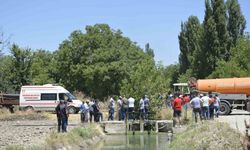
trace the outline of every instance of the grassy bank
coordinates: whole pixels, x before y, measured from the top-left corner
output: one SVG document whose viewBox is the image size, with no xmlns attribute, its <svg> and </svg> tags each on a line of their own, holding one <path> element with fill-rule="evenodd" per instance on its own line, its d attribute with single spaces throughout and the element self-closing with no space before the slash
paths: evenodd
<svg viewBox="0 0 250 150">
<path fill-rule="evenodd" d="M 242 139 L 241 135 L 229 127 L 229 125 L 225 123 L 220 123 L 216 121 L 206 121 L 202 124 L 198 124 L 192 123 L 188 126 L 186 131 L 176 134 L 173 141 L 170 145 L 169 148 L 175 150 L 195 150 L 193 149 L 202 150 L 225 150 L 223 149 L 232 150 L 239 150 L 243 149 L 243 146 L 241 141 Z"/>
<path fill-rule="evenodd" d="M 100 140 L 101 139 L 97 138 L 104 134 L 99 126 L 94 124 L 91 124 L 84 127 L 78 127 L 71 130 L 70 132 L 66 133 L 51 133 L 44 142 L 44 144 L 42 145 L 22 146 L 24 145 L 12 145 L 7 147 L 6 150 L 29 150 L 34 149 L 38 150 L 42 149 L 51 150 L 63 149 L 67 150 L 72 149 L 72 150 L 77 149 L 88 149 L 90 145 Z"/>
<path fill-rule="evenodd" d="M 1 108 L 0 111 L 0 121 L 6 121 L 23 120 L 39 120 L 48 119 L 47 115 L 45 114 L 47 113 L 38 113 L 34 111 L 22 111 L 16 110 L 15 113 L 11 113 L 7 108 Z"/>
</svg>

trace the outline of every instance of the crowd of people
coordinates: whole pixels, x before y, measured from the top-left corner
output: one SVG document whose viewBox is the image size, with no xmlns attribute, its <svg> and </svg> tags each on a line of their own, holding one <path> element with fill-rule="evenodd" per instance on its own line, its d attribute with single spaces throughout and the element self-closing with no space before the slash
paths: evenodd
<svg viewBox="0 0 250 150">
<path fill-rule="evenodd" d="M 135 100 L 131 95 L 128 99 L 124 96 L 119 96 L 118 100 L 117 101 L 117 107 L 118 119 L 119 121 L 127 119 L 135 119 L 134 115 L 135 113 Z M 149 99 L 147 95 L 143 96 L 142 96 L 139 103 L 139 114 L 141 118 L 142 119 L 143 119 L 147 118 L 149 111 Z M 115 102 L 113 96 L 111 96 L 108 107 L 109 111 L 109 115 L 108 120 L 114 120 L 114 119 Z"/>
<path fill-rule="evenodd" d="M 193 114 L 196 123 L 198 122 L 198 118 L 200 118 L 200 121 L 205 120 L 209 120 L 209 119 L 213 120 L 215 116 L 216 117 L 219 117 L 220 109 L 220 99 L 217 94 L 213 95 L 212 93 L 206 93 L 202 94 L 202 93 L 195 92 L 192 96 L 191 99 L 189 95 L 182 95 L 176 94 L 173 96 L 171 95 L 169 96 L 170 100 L 170 106 L 168 102 L 167 105 L 167 107 L 171 107 L 174 111 L 173 110 L 174 121 L 175 123 L 174 124 L 181 126 L 182 107 L 184 107 L 184 110 L 186 110 L 190 108 L 192 108 L 193 112 Z"/>
<path fill-rule="evenodd" d="M 167 109 L 173 109 L 174 126 L 177 125 L 181 126 L 182 109 L 187 113 L 187 109 L 192 109 L 194 118 L 197 123 L 199 117 L 201 121 L 204 120 L 214 119 L 215 115 L 218 118 L 220 110 L 220 99 L 217 94 L 213 95 L 210 93 L 206 94 L 206 93 L 202 94 L 196 93 L 193 94 L 191 98 L 189 94 L 179 95 L 181 94 L 175 94 L 173 95 L 169 93 L 166 97 L 165 102 Z M 135 100 L 131 95 L 128 99 L 124 96 L 120 96 L 116 102 L 113 96 L 111 96 L 108 102 L 108 120 L 114 120 L 115 116 L 115 109 L 117 110 L 118 120 L 121 121 L 127 119 L 131 120 L 135 119 L 135 114 L 139 114 L 139 118 L 145 120 L 143 119 L 148 119 L 150 102 L 149 98 L 146 94 L 140 98 L 138 106 L 139 112 L 135 112 Z M 91 121 L 98 122 L 103 121 L 103 114 L 100 109 L 99 100 L 88 100 L 82 102 L 80 109 L 80 118 L 82 123 L 89 122 L 93 122 Z M 58 122 L 58 132 L 67 132 L 68 118 L 67 100 L 60 100 L 60 103 L 56 106 L 56 111 Z M 159 95 L 159 100 L 163 101 L 163 96 Z M 163 107 L 162 106 L 157 107 Z"/>
</svg>

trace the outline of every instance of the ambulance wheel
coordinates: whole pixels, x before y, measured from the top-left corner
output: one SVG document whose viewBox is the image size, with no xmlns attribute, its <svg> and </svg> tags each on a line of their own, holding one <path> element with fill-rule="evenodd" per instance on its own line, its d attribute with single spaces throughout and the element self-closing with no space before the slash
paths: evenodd
<svg viewBox="0 0 250 150">
<path fill-rule="evenodd" d="M 29 112 L 34 111 L 34 108 L 31 106 L 27 106 L 26 108 L 25 106 L 25 111 Z"/>
<path fill-rule="evenodd" d="M 71 114 L 75 114 L 76 112 L 76 108 L 72 106 L 68 107 L 68 112 Z"/>
</svg>

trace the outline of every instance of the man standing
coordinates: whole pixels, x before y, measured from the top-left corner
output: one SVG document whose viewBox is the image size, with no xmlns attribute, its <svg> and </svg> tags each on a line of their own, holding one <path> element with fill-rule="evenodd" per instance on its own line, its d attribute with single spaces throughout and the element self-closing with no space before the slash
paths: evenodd
<svg viewBox="0 0 250 150">
<path fill-rule="evenodd" d="M 84 116 L 85 110 L 85 104 L 84 106 L 85 102 L 83 101 L 81 106 L 80 107 L 80 113 L 81 123 L 85 122 L 85 114 Z"/>
<path fill-rule="evenodd" d="M 109 116 L 108 120 L 112 120 L 113 122 L 114 118 L 114 111 L 115 103 L 112 95 L 109 102 Z"/>
<path fill-rule="evenodd" d="M 103 121 L 103 116 L 102 112 L 100 112 L 99 100 L 97 99 L 96 99 L 94 104 L 92 105 L 94 113 L 94 121 L 97 122 Z"/>
<path fill-rule="evenodd" d="M 125 94 L 122 99 L 122 120 L 125 120 L 127 118 L 128 108 L 128 101 L 126 97 L 125 98 Z"/>
<path fill-rule="evenodd" d="M 210 115 L 209 110 L 209 96 L 208 98 L 207 94 L 203 94 L 205 95 L 201 98 L 202 104 L 203 102 L 202 109 L 203 114 L 202 114 L 205 119 L 208 120 Z"/>
<path fill-rule="evenodd" d="M 195 96 L 190 102 L 193 109 L 193 112 L 195 116 L 195 120 L 196 124 L 198 119 L 197 118 L 198 114 L 200 117 L 200 121 L 202 121 L 201 112 L 201 100 L 198 96 L 198 93 L 196 91 Z"/>
<path fill-rule="evenodd" d="M 184 94 L 183 99 L 184 103 L 185 117 L 183 118 L 187 119 L 187 111 L 190 107 L 190 103 L 188 102 L 190 102 L 190 98 L 188 94 Z"/>
<path fill-rule="evenodd" d="M 218 94 L 215 94 L 215 98 L 214 96 L 215 100 L 214 104 L 215 112 L 217 114 L 215 114 L 217 118 L 218 118 L 220 110 L 220 97 L 219 99 Z"/>
<path fill-rule="evenodd" d="M 84 105 L 85 109 L 84 116 L 85 120 L 84 118 L 84 122 L 88 122 L 89 114 L 89 101 L 87 100 Z"/>
<path fill-rule="evenodd" d="M 56 110 L 57 117 L 58 123 L 58 132 L 67 132 L 67 125 L 68 111 L 67 106 L 64 101 L 65 100 L 60 100 L 60 102 L 57 106 L 55 110 Z"/>
<path fill-rule="evenodd" d="M 89 118 L 90 122 L 92 122 L 92 119 L 94 115 L 94 109 L 93 108 L 94 102 L 93 98 L 89 103 L 89 113 L 90 117 Z"/>
<path fill-rule="evenodd" d="M 174 121 L 177 123 L 174 123 L 174 127 L 178 122 L 180 128 L 181 126 L 181 117 L 182 103 L 183 105 L 182 101 L 178 96 L 178 95 L 177 93 L 174 97 L 173 106 L 172 107 L 174 111 L 173 117 L 174 115 Z"/>
<path fill-rule="evenodd" d="M 140 112 L 140 119 L 144 119 L 144 95 L 140 100 L 139 104 Z"/>
<path fill-rule="evenodd" d="M 144 107 L 145 115 L 145 119 L 148 119 L 149 107 L 149 99 L 147 95 L 145 95 L 144 100 Z"/>
<path fill-rule="evenodd" d="M 134 111 L 134 105 L 135 99 L 134 98 L 130 96 L 130 98 L 128 100 L 128 109 L 129 115 L 129 119 L 134 119 L 133 115 L 132 114 Z"/>
<path fill-rule="evenodd" d="M 213 121 L 214 117 L 214 109 L 215 95 L 214 97 L 211 93 L 209 96 L 209 107 L 210 119 L 212 119 Z"/>
<path fill-rule="evenodd" d="M 118 114 L 118 120 L 121 121 L 122 119 L 122 98 L 120 95 L 119 98 L 117 102 L 117 108 L 118 112 L 117 110 Z"/>
</svg>

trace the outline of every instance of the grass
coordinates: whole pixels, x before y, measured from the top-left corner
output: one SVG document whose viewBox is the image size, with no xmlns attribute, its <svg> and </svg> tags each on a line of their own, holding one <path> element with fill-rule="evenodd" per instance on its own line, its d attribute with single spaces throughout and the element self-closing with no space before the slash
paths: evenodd
<svg viewBox="0 0 250 150">
<path fill-rule="evenodd" d="M 80 127 L 72 129 L 71 131 L 65 134 L 56 133 L 52 133 L 46 140 L 46 144 L 53 149 L 57 149 L 62 147 L 78 145 L 81 145 L 84 140 L 90 139 L 96 136 L 102 135 L 103 133 L 100 127 L 96 125 L 92 124 L 85 127 Z M 59 144 L 60 142 L 60 146 Z"/>
<path fill-rule="evenodd" d="M 159 111 L 161 112 L 159 112 L 157 117 L 159 118 L 157 119 L 164 120 L 172 120 L 173 118 L 173 109 L 169 108 L 164 108 Z M 185 125 L 186 124 L 191 120 L 192 120 L 192 109 L 188 109 L 187 112 L 183 109 L 182 111 L 182 115 L 181 119 L 182 117 L 182 121 Z"/>
<path fill-rule="evenodd" d="M 1 108 L 0 111 L 0 121 L 4 121 L 21 120 L 27 119 L 30 120 L 37 120 L 48 119 L 45 113 L 39 113 L 32 111 L 22 111 L 16 110 L 15 113 L 10 113 L 10 111 L 6 108 Z"/>
<path fill-rule="evenodd" d="M 71 130 L 70 132 L 66 133 L 57 133 L 55 132 L 50 134 L 44 142 L 44 146 L 38 145 L 27 146 L 21 145 L 13 145 L 7 146 L 6 150 L 33 150 L 31 149 L 39 150 L 43 149 L 48 150 L 67 149 L 83 149 L 87 147 L 92 143 L 88 140 L 90 140 L 94 137 L 102 135 L 104 135 L 104 134 L 99 126 L 94 124 L 90 124 L 84 127 L 77 127 Z"/>
<path fill-rule="evenodd" d="M 198 124 L 192 123 L 189 124 L 185 132 L 177 133 L 174 137 L 174 141 L 170 144 L 169 149 L 178 150 L 191 150 L 195 149 L 200 150 L 222 150 L 226 149 L 228 150 L 232 150 L 236 149 L 239 150 L 243 149 L 243 146 L 241 141 L 242 139 L 241 135 L 237 132 L 229 127 L 229 125 L 225 123 L 221 123 L 216 121 L 205 121 L 203 124 L 201 123 Z"/>
</svg>

